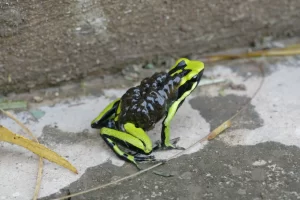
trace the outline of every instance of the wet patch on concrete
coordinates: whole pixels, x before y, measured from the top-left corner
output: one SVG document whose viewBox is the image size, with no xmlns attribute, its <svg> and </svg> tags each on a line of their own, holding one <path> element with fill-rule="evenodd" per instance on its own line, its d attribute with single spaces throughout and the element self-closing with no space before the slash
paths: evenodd
<svg viewBox="0 0 300 200">
<path fill-rule="evenodd" d="M 67 145 L 77 144 L 84 141 L 89 140 L 101 140 L 100 135 L 98 134 L 92 133 L 87 129 L 86 129 L 81 132 L 76 133 L 70 132 L 65 132 L 55 127 L 49 126 L 45 126 L 43 129 L 42 134 L 38 139 L 41 143 L 49 146 L 58 144 Z"/>
<path fill-rule="evenodd" d="M 200 113 L 201 116 L 205 118 L 207 122 L 211 125 L 211 130 L 216 128 L 225 121 L 231 117 L 244 105 L 251 99 L 244 96 L 228 95 L 226 96 L 208 97 L 204 96 L 196 97 L 189 101 L 193 109 L 197 109 Z M 255 111 L 255 107 L 250 104 L 239 116 L 233 123 L 231 129 L 240 129 L 240 128 L 253 130 L 262 126 L 263 124 L 263 119 L 260 118 L 259 114 Z"/>
<path fill-rule="evenodd" d="M 164 177 L 156 175 L 150 172 L 135 178 L 107 188 L 76 197 L 72 197 L 71 200 L 82 199 L 97 199 L 101 198 L 110 199 L 196 199 L 273 199 L 296 199 L 300 197 L 300 149 L 294 146 L 286 146 L 278 143 L 272 142 L 261 143 L 253 146 L 227 146 L 221 141 L 214 140 L 207 145 L 203 150 L 192 154 L 179 157 L 156 169 L 163 173 L 171 173 L 173 177 Z M 108 163 L 107 163 L 87 169 L 80 179 L 74 182 L 60 192 L 40 199 L 45 200 L 50 199 L 70 193 L 70 194 L 103 184 L 135 172 L 135 168 L 131 165 L 127 164 L 120 168 Z"/>
</svg>

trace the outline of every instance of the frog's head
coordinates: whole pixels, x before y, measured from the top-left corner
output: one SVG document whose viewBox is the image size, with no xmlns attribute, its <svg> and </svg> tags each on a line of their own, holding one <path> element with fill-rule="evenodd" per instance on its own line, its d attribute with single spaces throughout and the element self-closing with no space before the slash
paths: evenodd
<svg viewBox="0 0 300 200">
<path fill-rule="evenodd" d="M 170 70 L 169 73 L 168 71 L 169 76 L 174 77 L 174 79 L 176 79 L 180 78 L 180 82 L 178 86 L 178 93 L 177 99 L 178 97 L 179 103 L 181 101 L 189 95 L 196 87 L 199 83 L 204 70 L 204 65 L 202 62 L 194 60 L 189 60 L 185 58 L 180 58 Z"/>
<path fill-rule="evenodd" d="M 192 85 L 190 84 L 196 83 L 198 84 L 200 80 L 204 70 L 204 65 L 202 62 L 194 60 L 190 60 L 185 58 L 181 58 L 177 60 L 175 64 L 170 70 L 168 74 L 171 76 L 178 76 L 181 78 L 180 85 L 181 86 L 182 86 L 186 84 Z"/>
</svg>

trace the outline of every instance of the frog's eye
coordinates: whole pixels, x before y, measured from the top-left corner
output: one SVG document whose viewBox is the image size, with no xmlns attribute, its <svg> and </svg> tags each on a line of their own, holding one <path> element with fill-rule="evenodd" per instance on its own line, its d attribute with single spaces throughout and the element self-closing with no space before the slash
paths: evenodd
<svg viewBox="0 0 300 200">
<path fill-rule="evenodd" d="M 196 75 L 192 77 L 191 81 L 193 81 L 193 82 L 198 80 L 198 75 Z"/>
</svg>

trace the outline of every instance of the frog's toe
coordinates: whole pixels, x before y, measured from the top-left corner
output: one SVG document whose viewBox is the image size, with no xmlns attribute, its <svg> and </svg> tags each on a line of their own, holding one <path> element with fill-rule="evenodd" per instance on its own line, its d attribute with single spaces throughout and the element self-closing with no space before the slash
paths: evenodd
<svg viewBox="0 0 300 200">
<path fill-rule="evenodd" d="M 155 141 L 154 144 L 153 151 L 155 151 L 161 148 L 161 141 L 159 140 Z"/>
<path fill-rule="evenodd" d="M 178 137 L 170 140 L 171 146 L 166 147 L 170 149 L 185 150 L 185 148 L 183 147 L 177 146 L 177 144 L 180 139 L 180 137 Z"/>
<path fill-rule="evenodd" d="M 154 146 L 153 151 L 164 150 L 169 150 L 173 149 L 182 150 L 186 150 L 184 149 L 186 148 L 182 147 L 176 145 L 180 139 L 180 137 L 176 137 L 178 138 L 174 138 L 170 140 L 170 145 L 166 145 L 161 143 L 161 141 L 157 141 L 153 144 L 155 144 L 155 148 Z"/>
<path fill-rule="evenodd" d="M 185 148 L 183 147 L 178 146 L 174 145 L 170 146 L 163 146 L 162 149 L 165 150 L 170 150 L 174 149 L 179 150 L 185 150 Z"/>
<path fill-rule="evenodd" d="M 140 155 L 136 156 L 138 155 L 134 156 L 135 161 L 138 162 L 153 161 L 157 160 L 155 158 L 155 156 L 151 155 L 144 156 Z"/>
<path fill-rule="evenodd" d="M 158 140 L 154 142 L 153 152 L 154 151 L 160 149 L 162 149 L 164 146 L 160 140 Z M 180 137 L 176 137 L 178 138 L 174 138 L 170 140 L 170 142 L 172 146 L 176 146 L 176 145 L 180 139 Z"/>
<path fill-rule="evenodd" d="M 176 145 L 180 139 L 180 137 L 176 137 L 178 138 L 171 139 L 170 142 L 172 145 L 176 146 Z"/>
</svg>

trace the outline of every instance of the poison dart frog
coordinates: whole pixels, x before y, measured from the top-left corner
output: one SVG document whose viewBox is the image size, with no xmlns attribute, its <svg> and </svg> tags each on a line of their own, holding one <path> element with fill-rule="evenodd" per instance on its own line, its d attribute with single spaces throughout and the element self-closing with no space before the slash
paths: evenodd
<svg viewBox="0 0 300 200">
<path fill-rule="evenodd" d="M 178 109 L 199 83 L 204 70 L 204 64 L 196 60 L 191 60 L 184 58 L 179 58 L 168 72 L 164 72 L 156 73 L 152 76 L 141 81 L 140 85 L 128 89 L 122 97 L 111 102 L 91 123 L 92 128 L 100 129 L 100 134 L 104 140 L 109 146 L 120 158 L 133 163 L 138 167 L 137 162 L 148 161 L 156 161 L 155 157 L 150 155 L 154 150 L 161 149 L 185 149 L 176 145 L 178 139 L 170 140 L 170 125 L 171 121 Z M 153 129 L 156 123 L 163 119 L 161 134 L 161 141 L 153 145 L 151 140 L 146 131 Z M 121 146 L 127 148 L 132 153 L 125 152 L 119 148 Z"/>
</svg>

